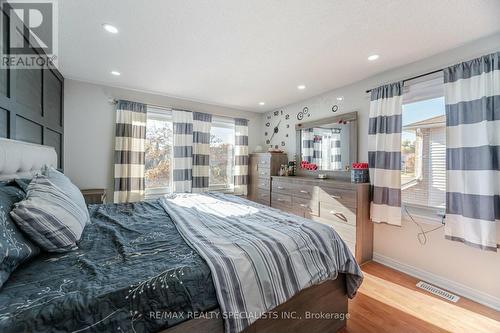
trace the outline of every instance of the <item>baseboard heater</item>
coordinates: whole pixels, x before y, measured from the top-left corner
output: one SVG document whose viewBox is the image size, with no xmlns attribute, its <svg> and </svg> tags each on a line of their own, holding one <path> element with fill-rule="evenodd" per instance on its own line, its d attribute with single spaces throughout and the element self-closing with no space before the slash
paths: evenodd
<svg viewBox="0 0 500 333">
<path fill-rule="evenodd" d="M 449 292 L 422 281 L 419 281 L 416 285 L 417 287 L 429 292 L 440 297 L 452 302 L 457 302 L 460 298 L 460 297 Z"/>
</svg>

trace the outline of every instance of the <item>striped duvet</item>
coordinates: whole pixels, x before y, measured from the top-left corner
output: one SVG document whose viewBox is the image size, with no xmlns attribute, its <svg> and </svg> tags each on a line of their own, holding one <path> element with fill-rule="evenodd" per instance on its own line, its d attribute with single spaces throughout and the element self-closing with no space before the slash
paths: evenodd
<svg viewBox="0 0 500 333">
<path fill-rule="evenodd" d="M 346 245 L 332 227 L 254 203 L 236 196 L 213 193 L 204 194 L 172 194 L 161 199 L 162 204 L 186 242 L 202 256 L 210 267 L 218 298 L 220 307 L 224 315 L 226 332 L 240 332 L 266 312 L 285 302 L 303 289 L 327 280 L 335 279 L 339 273 L 346 273 L 347 292 L 349 297 L 354 296 L 363 279 L 361 271 L 353 256 Z"/>
</svg>

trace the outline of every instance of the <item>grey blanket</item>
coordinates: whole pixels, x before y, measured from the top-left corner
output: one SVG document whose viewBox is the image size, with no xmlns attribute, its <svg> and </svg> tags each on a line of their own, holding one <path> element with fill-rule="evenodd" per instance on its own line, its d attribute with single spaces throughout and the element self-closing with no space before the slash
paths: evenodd
<svg viewBox="0 0 500 333">
<path fill-rule="evenodd" d="M 351 252 L 332 227 L 261 205 L 236 196 L 214 193 L 205 194 L 175 194 L 161 198 L 161 203 L 188 244 L 194 248 L 206 261 L 211 271 L 227 332 L 240 332 L 268 311 L 283 303 L 305 288 L 337 277 L 338 273 L 345 273 L 348 296 L 352 298 L 363 280 L 363 275 Z"/>
</svg>

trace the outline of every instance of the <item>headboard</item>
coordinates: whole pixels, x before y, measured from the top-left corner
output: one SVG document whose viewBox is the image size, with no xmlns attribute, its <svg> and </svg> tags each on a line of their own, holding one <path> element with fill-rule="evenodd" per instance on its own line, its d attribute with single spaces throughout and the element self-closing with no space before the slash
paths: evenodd
<svg viewBox="0 0 500 333">
<path fill-rule="evenodd" d="M 40 171 L 44 165 L 51 166 L 57 168 L 57 155 L 55 150 L 53 147 L 34 144 L 21 141 L 0 138 L 0 180 L 6 180 L 14 178 L 30 178 L 35 174 Z"/>
</svg>

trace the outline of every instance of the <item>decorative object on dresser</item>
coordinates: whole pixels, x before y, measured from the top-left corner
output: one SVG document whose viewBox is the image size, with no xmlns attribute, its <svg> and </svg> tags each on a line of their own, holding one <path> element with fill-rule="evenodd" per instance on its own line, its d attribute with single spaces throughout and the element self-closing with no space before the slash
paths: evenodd
<svg viewBox="0 0 500 333">
<path fill-rule="evenodd" d="M 106 190 L 104 189 L 82 189 L 81 191 L 85 200 L 86 205 L 93 204 L 102 204 L 106 202 Z"/>
<path fill-rule="evenodd" d="M 271 188 L 271 206 L 275 208 L 333 226 L 339 235 L 344 240 L 359 263 L 371 260 L 373 251 L 373 226 L 369 218 L 369 183 L 355 184 L 343 180 L 321 179 L 309 177 L 286 177 L 272 176 Z"/>
<path fill-rule="evenodd" d="M 249 160 L 249 180 L 248 199 L 269 206 L 271 203 L 271 176 L 278 175 L 282 164 L 287 164 L 288 160 L 287 155 L 282 153 L 251 153 Z"/>
</svg>

